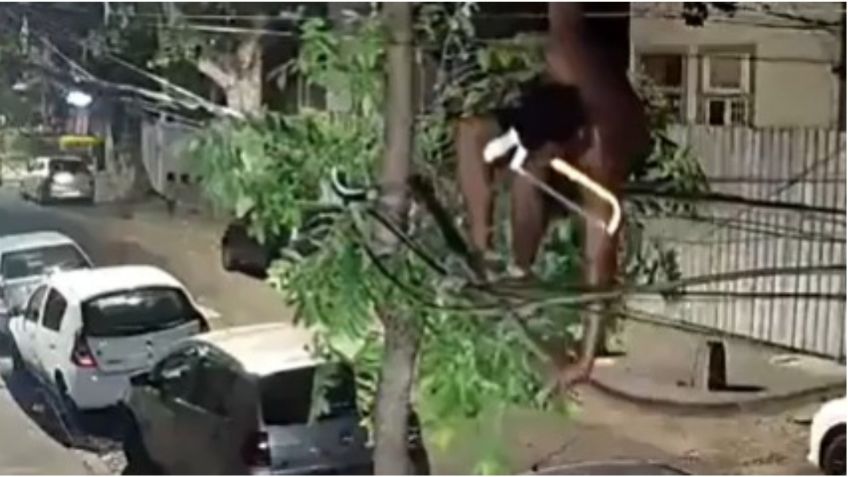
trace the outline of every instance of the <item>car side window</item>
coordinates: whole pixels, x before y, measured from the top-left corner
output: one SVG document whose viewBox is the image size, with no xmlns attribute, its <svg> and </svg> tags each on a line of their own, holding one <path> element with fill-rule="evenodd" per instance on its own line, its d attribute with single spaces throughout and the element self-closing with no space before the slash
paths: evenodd
<svg viewBox="0 0 848 477">
<path fill-rule="evenodd" d="M 220 416 L 228 416 L 230 412 L 229 400 L 234 391 L 234 386 L 240 377 L 238 372 L 231 367 L 221 356 L 210 350 L 200 354 L 196 363 L 196 374 L 193 388 L 188 400 L 189 403 L 209 413 Z"/>
<path fill-rule="evenodd" d="M 184 348 L 175 352 L 163 360 L 153 372 L 154 381 L 156 386 L 165 397 L 172 400 L 181 400 L 187 402 L 192 389 L 194 378 L 194 365 L 197 359 L 197 347 L 193 347 Z"/>
<path fill-rule="evenodd" d="M 59 331 L 64 314 L 67 308 L 67 301 L 57 290 L 51 289 L 47 297 L 42 320 L 42 326 L 53 331 Z"/>
<path fill-rule="evenodd" d="M 43 285 L 34 291 L 29 300 L 25 311 L 24 318 L 28 321 L 36 322 L 38 318 L 41 304 L 45 293 L 47 289 L 46 285 Z"/>
</svg>

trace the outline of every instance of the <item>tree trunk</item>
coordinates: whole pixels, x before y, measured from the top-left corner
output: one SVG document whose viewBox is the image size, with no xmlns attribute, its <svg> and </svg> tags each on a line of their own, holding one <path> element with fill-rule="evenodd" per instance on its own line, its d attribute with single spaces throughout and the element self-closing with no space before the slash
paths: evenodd
<svg viewBox="0 0 848 477">
<path fill-rule="evenodd" d="M 380 315 L 385 331 L 385 348 L 376 405 L 375 449 L 375 473 L 379 475 L 397 475 L 415 473 L 408 453 L 408 433 L 410 398 L 420 337 L 414 322 L 408 317 L 401 316 L 382 308 Z M 383 5 L 385 20 L 390 32 L 390 45 L 388 49 L 388 96 L 386 122 L 386 144 L 381 183 L 393 185 L 381 199 L 381 208 L 399 221 L 405 216 L 407 205 L 405 190 L 397 185 L 405 184 L 409 172 L 412 149 L 413 127 L 412 66 L 412 23 L 411 4 L 391 2 Z M 375 233 L 383 253 L 392 253 L 397 245 L 397 238 L 379 225 Z"/>
<path fill-rule="evenodd" d="M 381 369 L 381 376 L 378 388 L 375 429 L 376 448 L 375 453 L 375 475 L 395 475 L 414 474 L 415 470 L 409 457 L 408 446 L 410 396 L 414 375 L 414 367 L 420 339 L 417 331 L 413 323 L 386 310 L 381 310 L 381 316 L 385 329 L 385 349 Z"/>
</svg>

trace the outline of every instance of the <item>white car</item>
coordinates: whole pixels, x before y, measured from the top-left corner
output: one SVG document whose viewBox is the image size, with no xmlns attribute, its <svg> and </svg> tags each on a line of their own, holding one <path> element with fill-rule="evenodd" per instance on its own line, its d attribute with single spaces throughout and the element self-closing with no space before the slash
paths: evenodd
<svg viewBox="0 0 848 477">
<path fill-rule="evenodd" d="M 21 180 L 20 191 L 22 197 L 35 200 L 42 204 L 52 200 L 63 199 L 73 199 L 93 202 L 95 193 L 94 175 L 84 161 L 78 157 L 72 156 L 60 156 L 56 157 L 37 157 L 28 166 L 27 172 Z"/>
<path fill-rule="evenodd" d="M 814 416 L 810 428 L 808 460 L 828 475 L 846 475 L 846 415 L 848 415 L 848 398 L 843 398 L 832 400 L 824 404 Z"/>
<path fill-rule="evenodd" d="M 11 316 L 21 312 L 32 291 L 42 282 L 46 274 L 52 270 L 65 269 L 91 268 L 92 262 L 79 245 L 70 238 L 58 232 L 41 231 L 37 232 L 0 236 L 0 334 L 8 334 L 8 321 Z"/>
<path fill-rule="evenodd" d="M 58 395 L 62 404 L 68 409 L 88 410 L 109 407 L 119 403 L 127 392 L 130 376 L 148 371 L 158 356 L 178 340 L 208 329 L 206 318 L 182 284 L 168 273 L 152 266 L 117 266 L 55 273 L 32 293 L 22 316 L 14 316 L 10 322 L 10 330 L 15 342 L 12 355 L 16 368 L 26 368 Z"/>
</svg>

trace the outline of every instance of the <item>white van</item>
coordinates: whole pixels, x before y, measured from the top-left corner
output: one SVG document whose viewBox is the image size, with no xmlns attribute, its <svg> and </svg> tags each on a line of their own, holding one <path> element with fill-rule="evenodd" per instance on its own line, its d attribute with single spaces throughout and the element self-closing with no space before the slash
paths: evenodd
<svg viewBox="0 0 848 477">
<path fill-rule="evenodd" d="M 183 285 L 167 272 L 151 266 L 117 266 L 55 273 L 33 292 L 22 315 L 12 319 L 9 325 L 14 341 L 13 360 L 16 367 L 25 367 L 56 392 L 65 405 L 84 410 L 108 407 L 119 403 L 128 389 L 130 375 L 148 371 L 158 356 L 178 340 L 208 329 L 207 320 Z"/>
</svg>

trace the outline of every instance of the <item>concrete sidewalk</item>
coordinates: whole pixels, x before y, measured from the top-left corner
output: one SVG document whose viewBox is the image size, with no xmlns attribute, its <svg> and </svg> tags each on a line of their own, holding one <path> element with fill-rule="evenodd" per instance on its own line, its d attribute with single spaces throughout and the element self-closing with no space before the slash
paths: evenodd
<svg viewBox="0 0 848 477">
<path fill-rule="evenodd" d="M 49 437 L 23 412 L 4 387 L 0 383 L 0 474 L 9 475 L 66 475 L 97 474 L 101 473 L 96 464 L 78 452 L 64 447 Z"/>
<path fill-rule="evenodd" d="M 845 367 L 833 361 L 802 355 L 740 339 L 707 335 L 673 328 L 628 321 L 624 326 L 622 337 L 627 355 L 600 360 L 593 376 L 595 386 L 613 395 L 641 403 L 709 410 L 747 408 L 796 400 L 820 395 L 844 393 L 846 378 Z M 705 354 L 699 355 L 699 348 L 708 339 L 724 340 L 727 359 L 726 366 L 728 384 L 739 389 L 726 391 L 708 391 L 699 384 L 699 374 L 704 373 Z"/>
</svg>

